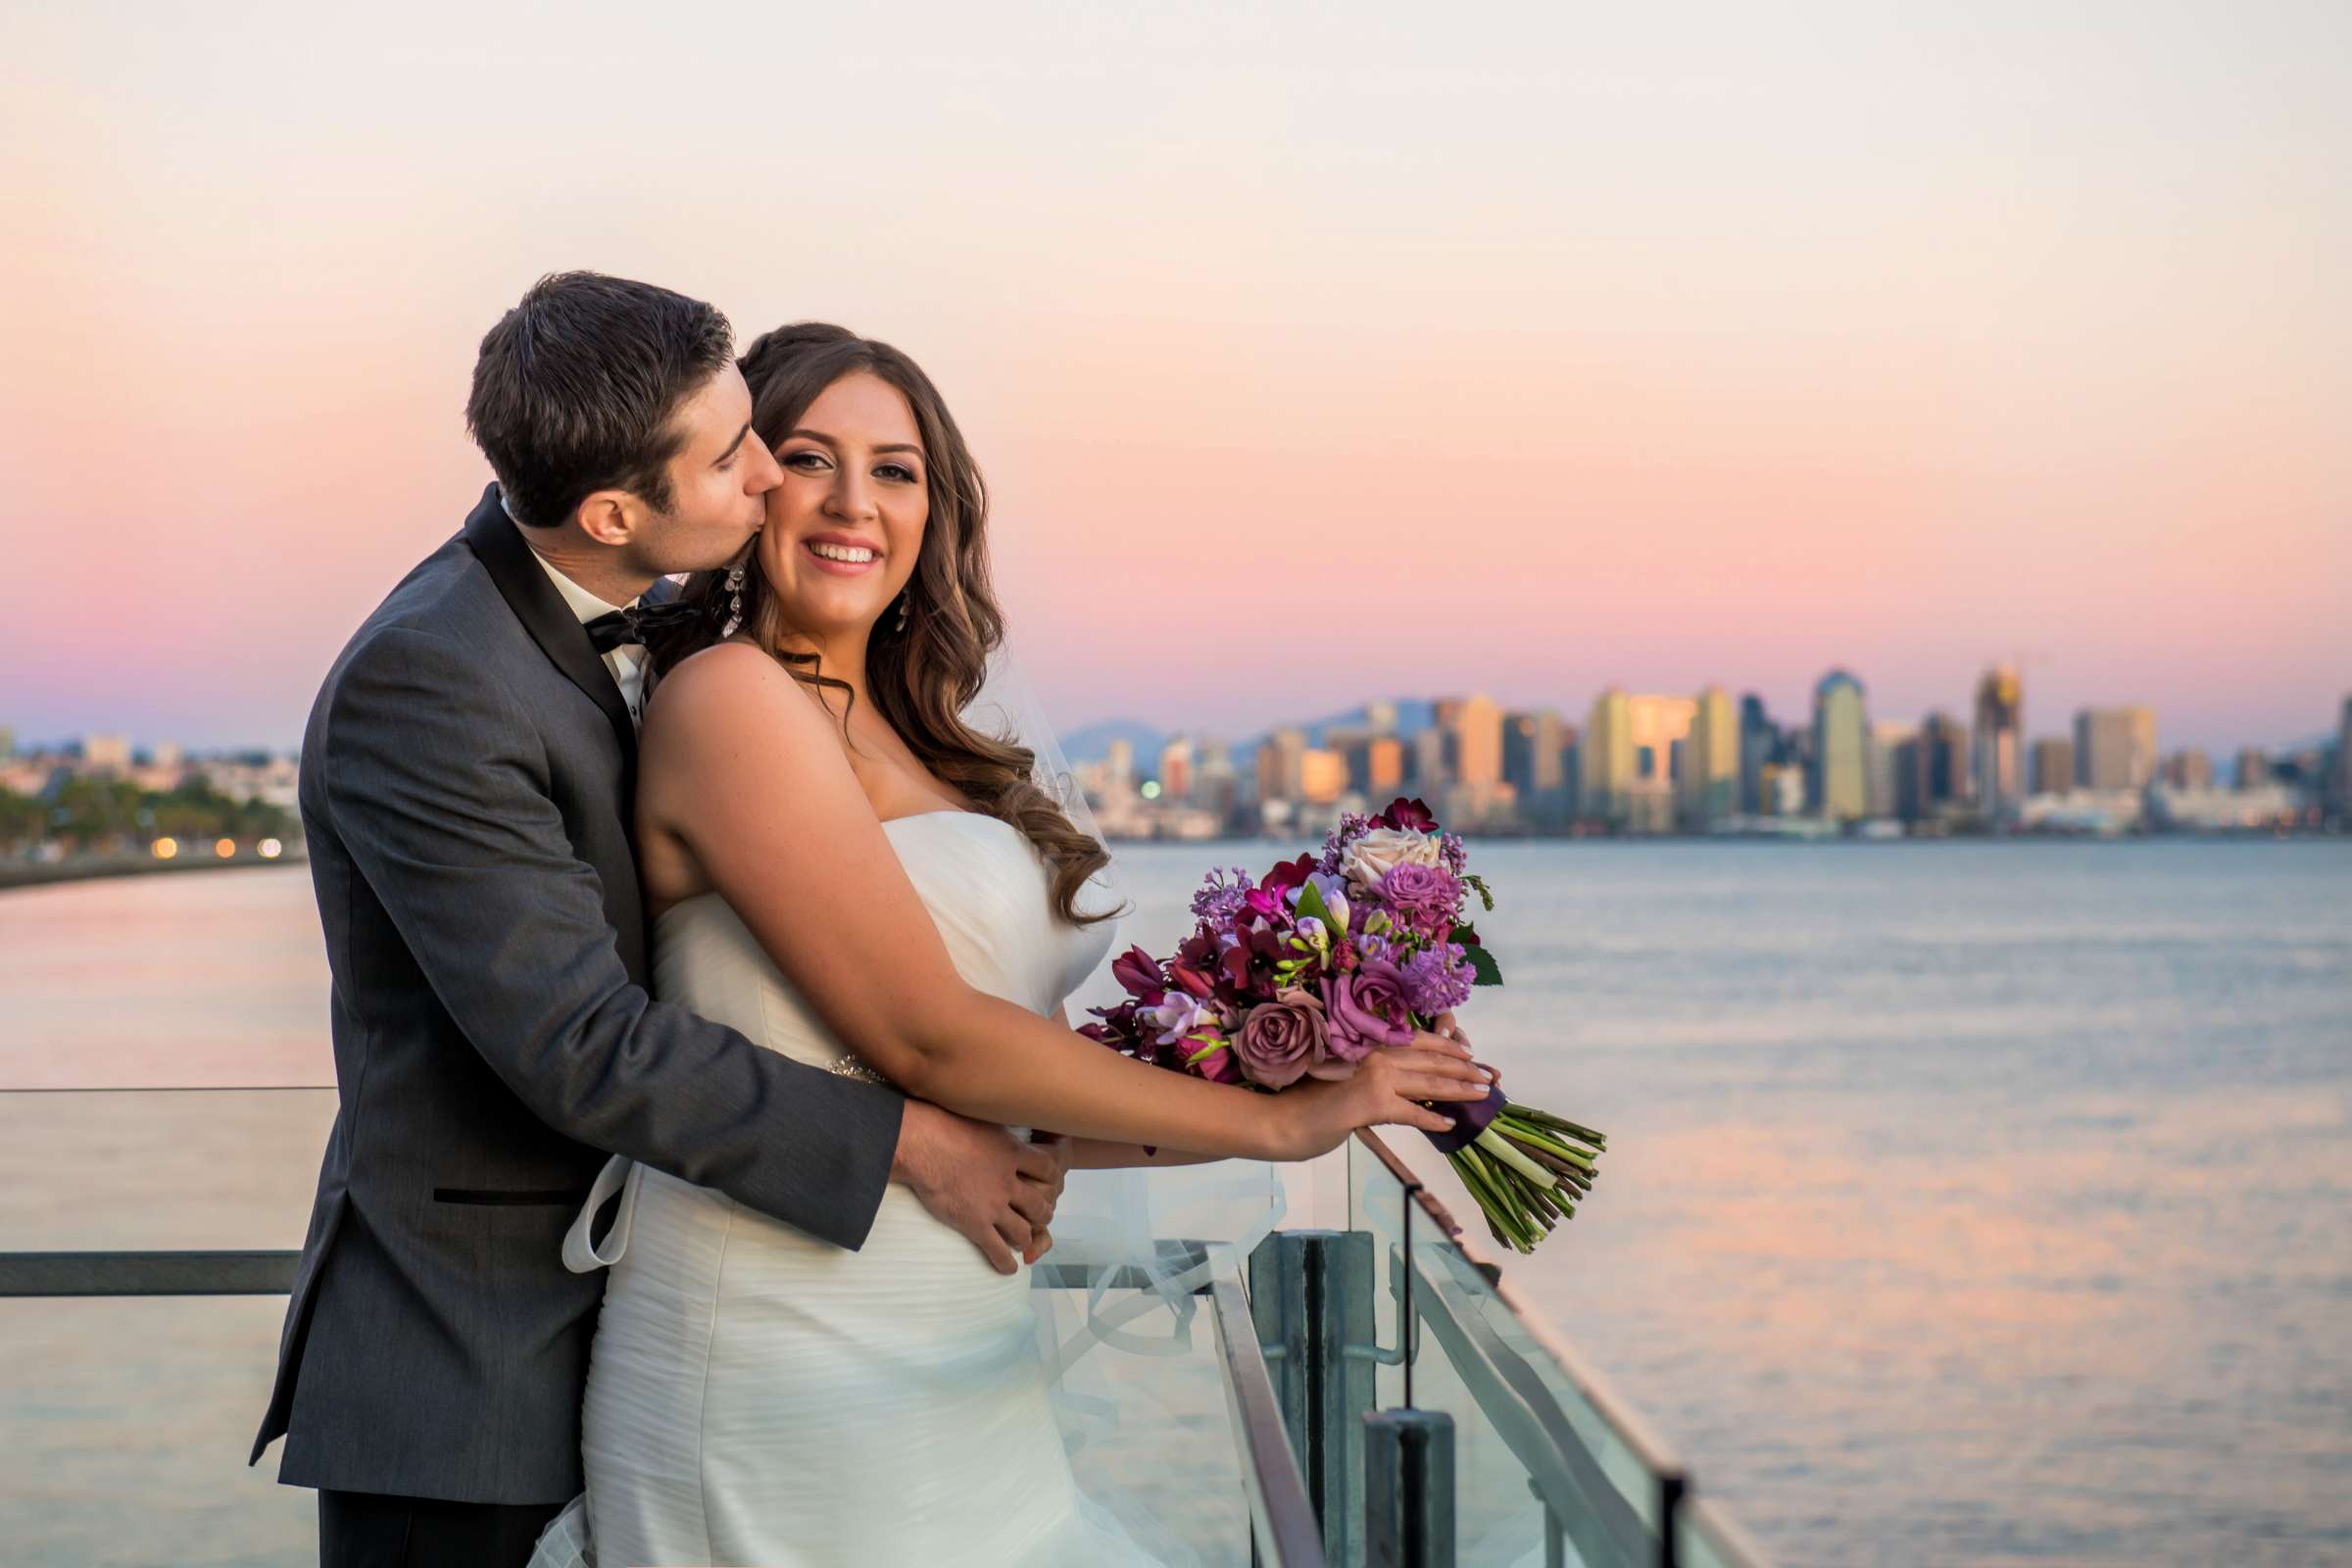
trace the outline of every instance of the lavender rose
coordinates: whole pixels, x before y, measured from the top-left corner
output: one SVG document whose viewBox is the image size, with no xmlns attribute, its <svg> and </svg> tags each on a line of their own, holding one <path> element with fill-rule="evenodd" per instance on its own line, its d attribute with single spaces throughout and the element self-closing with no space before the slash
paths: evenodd
<svg viewBox="0 0 2352 1568">
<path fill-rule="evenodd" d="M 1251 1081 L 1269 1088 L 1284 1088 L 1328 1060 L 1329 1035 L 1322 1002 L 1301 990 L 1286 989 L 1272 1002 L 1253 1006 L 1245 1017 L 1233 1049 L 1243 1074 Z"/>
<path fill-rule="evenodd" d="M 1377 1047 L 1409 1045 L 1415 1034 L 1403 976 L 1395 964 L 1384 959 L 1366 959 L 1353 972 L 1326 977 L 1321 984 L 1329 1021 L 1330 1053 L 1348 1062 L 1359 1061 Z"/>
<path fill-rule="evenodd" d="M 1425 925 L 1436 918 L 1450 916 L 1461 903 L 1462 883 L 1448 869 L 1405 860 L 1393 866 L 1378 883 L 1378 895 L 1394 907 L 1408 914 L 1416 925 Z"/>
</svg>

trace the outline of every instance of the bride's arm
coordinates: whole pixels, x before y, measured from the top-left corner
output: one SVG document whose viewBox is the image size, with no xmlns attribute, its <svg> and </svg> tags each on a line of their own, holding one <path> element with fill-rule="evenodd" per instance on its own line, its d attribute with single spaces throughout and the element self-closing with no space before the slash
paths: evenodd
<svg viewBox="0 0 2352 1568">
<path fill-rule="evenodd" d="M 1225 1156 L 1128 1143 L 1117 1143 L 1095 1139 L 1070 1139 L 1069 1169 L 1100 1169 L 1177 1166 L 1212 1162 Z M 1071 1029 L 1065 1005 L 1057 1005 L 1050 1016 L 1059 1028 Z"/>
<path fill-rule="evenodd" d="M 1017 1004 L 980 993 L 961 979 L 843 754 L 831 718 L 782 665 L 749 645 L 723 645 L 688 659 L 662 684 L 645 719 L 639 800 L 641 842 L 665 837 L 726 902 L 819 1017 L 857 1054 L 909 1094 L 987 1121 L 1054 1128 L 1075 1137 L 1257 1158 L 1303 1159 L 1336 1146 L 1352 1128 L 1393 1123 L 1444 1131 L 1448 1121 L 1418 1102 L 1483 1099 L 1488 1083 L 1460 1047 L 1426 1036 L 1417 1046 L 1375 1053 L 1351 1078 L 1266 1096 L 1187 1077 L 1123 1057 Z"/>
</svg>

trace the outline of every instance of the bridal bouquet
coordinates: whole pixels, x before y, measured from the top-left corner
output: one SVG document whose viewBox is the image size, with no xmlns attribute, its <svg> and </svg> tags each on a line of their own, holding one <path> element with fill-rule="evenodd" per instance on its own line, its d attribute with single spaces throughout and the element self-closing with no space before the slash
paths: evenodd
<svg viewBox="0 0 2352 1568">
<path fill-rule="evenodd" d="M 1277 1092 L 1304 1077 L 1344 1078 L 1375 1049 L 1408 1044 L 1439 1015 L 1460 1007 L 1478 986 L 1501 983 L 1495 962 L 1463 913 L 1472 893 L 1491 911 L 1494 898 L 1481 877 L 1466 870 L 1466 849 L 1418 800 L 1399 799 L 1376 815 L 1348 812 L 1316 856 L 1279 863 L 1256 882 L 1241 868 L 1211 871 L 1191 903 L 1198 925 L 1169 959 L 1132 948 L 1112 964 L 1128 999 L 1114 1007 L 1090 1009 L 1099 1020 L 1079 1032 L 1139 1059 L 1209 1079 Z M 1528 1252 L 1591 1192 L 1603 1135 L 1547 1112 L 1508 1102 L 1498 1087 L 1484 1102 L 1437 1106 L 1457 1120 L 1451 1133 L 1429 1135 L 1476 1198 L 1498 1243 Z"/>
</svg>

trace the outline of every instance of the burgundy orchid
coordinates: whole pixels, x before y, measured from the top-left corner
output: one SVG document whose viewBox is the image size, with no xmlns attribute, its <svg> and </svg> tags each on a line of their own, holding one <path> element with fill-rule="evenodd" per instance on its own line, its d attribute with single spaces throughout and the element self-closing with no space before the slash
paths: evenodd
<svg viewBox="0 0 2352 1568">
<path fill-rule="evenodd" d="M 1112 975 L 1129 994 L 1148 1003 L 1156 1004 L 1164 993 L 1165 985 L 1157 961 L 1138 945 L 1132 947 L 1112 962 Z"/>
</svg>

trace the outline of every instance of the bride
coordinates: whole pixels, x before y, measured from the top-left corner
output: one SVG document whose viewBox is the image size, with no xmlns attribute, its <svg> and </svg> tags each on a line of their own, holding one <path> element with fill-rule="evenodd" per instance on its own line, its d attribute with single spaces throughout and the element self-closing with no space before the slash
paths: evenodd
<svg viewBox="0 0 2352 1568">
<path fill-rule="evenodd" d="M 930 379 L 901 352 L 827 325 L 771 331 L 743 358 L 754 420 L 784 474 L 745 562 L 688 583 L 697 617 L 655 657 L 665 674 L 644 719 L 637 842 L 654 929 L 654 990 L 772 1049 L 842 1073 L 880 1075 L 913 1095 L 990 1122 L 1055 1129 L 1078 1168 L 1315 1156 L 1364 1125 L 1446 1126 L 1422 1101 L 1478 1100 L 1488 1084 L 1459 1042 L 1431 1035 L 1372 1057 L 1346 1083 L 1308 1083 L 1269 1098 L 1127 1060 L 1072 1032 L 1062 1002 L 1107 952 L 1112 925 L 1098 876 L 1109 858 L 1032 777 L 1030 751 L 969 729 L 962 718 L 1003 637 L 988 571 L 985 504 L 977 467 Z M 1048 1400 L 1025 1270 L 1006 1277 L 899 1187 L 890 1189 L 859 1250 L 834 1249 L 708 1189 L 615 1160 L 566 1244 L 573 1267 L 611 1266 L 584 1401 L 585 1490 L 543 1536 L 534 1564 L 1112 1564 L 1145 1562 L 1143 1551 L 1080 1502 Z M 591 1217 L 617 1189 L 622 1203 L 601 1240 L 589 1239 Z"/>
</svg>

